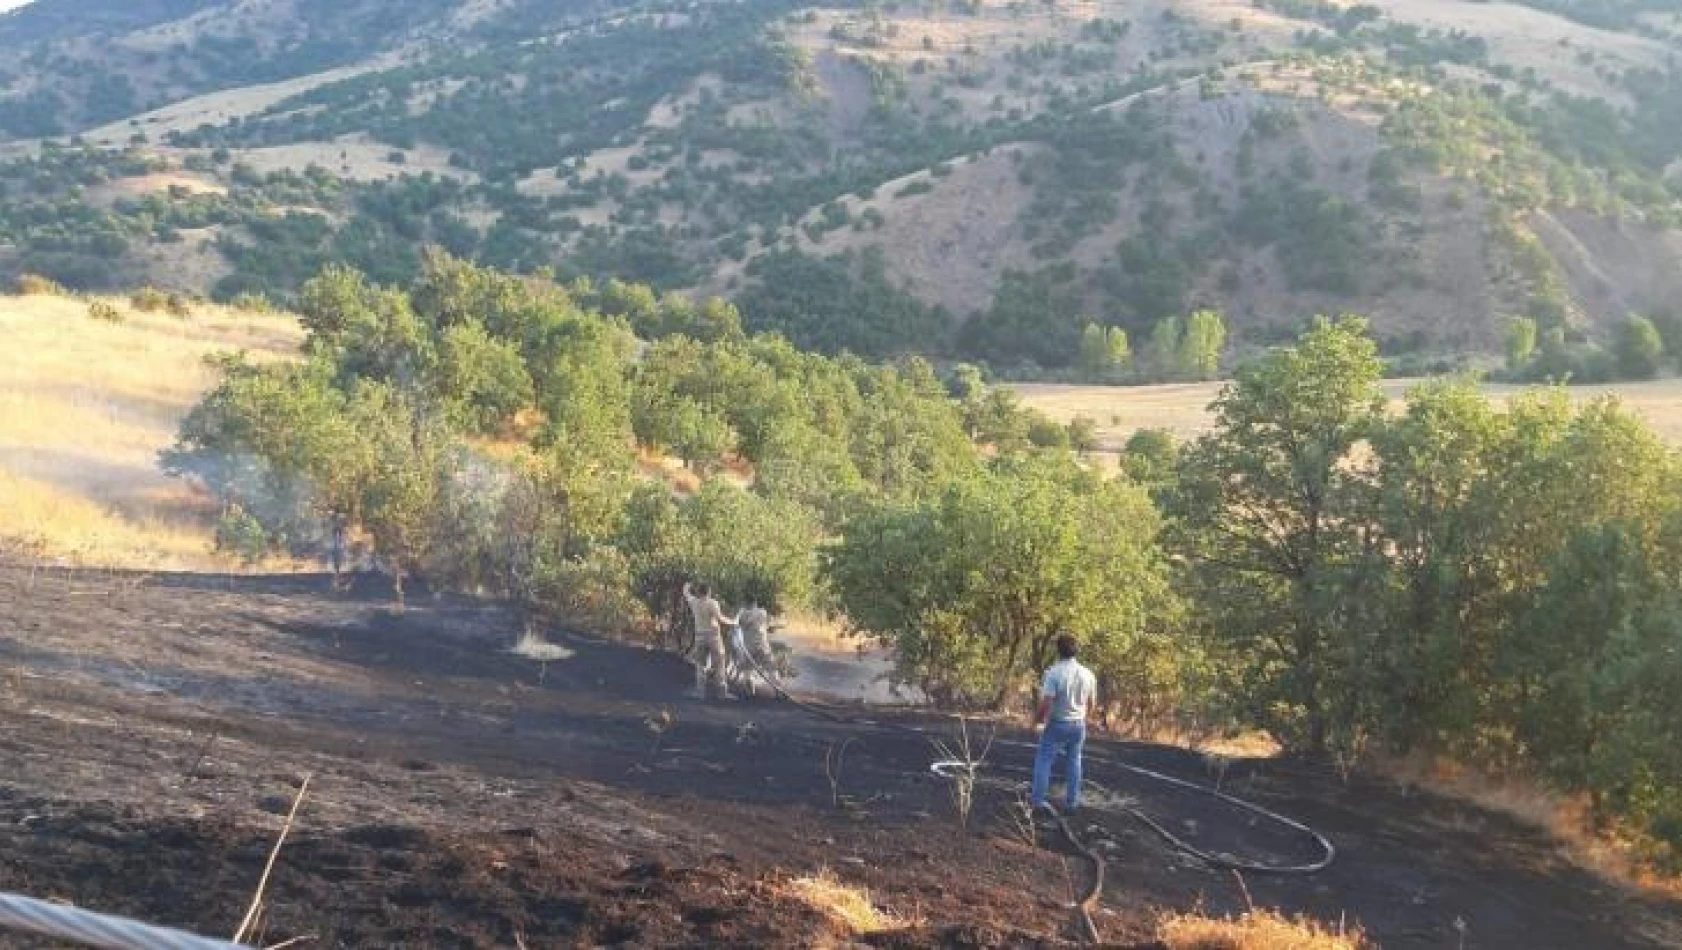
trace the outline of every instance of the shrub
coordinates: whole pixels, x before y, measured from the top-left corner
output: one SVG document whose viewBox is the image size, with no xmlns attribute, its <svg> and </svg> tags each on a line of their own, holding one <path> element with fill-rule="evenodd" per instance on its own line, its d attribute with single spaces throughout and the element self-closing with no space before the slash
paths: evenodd
<svg viewBox="0 0 1682 950">
<path fill-rule="evenodd" d="M 532 586 L 533 599 L 539 610 L 556 618 L 589 629 L 622 636 L 648 628 L 649 612 L 631 591 L 631 568 L 624 554 L 612 547 L 599 547 L 580 558 L 542 559 L 534 567 Z"/>
<path fill-rule="evenodd" d="M 124 320 L 122 313 L 111 303 L 104 301 L 97 300 L 89 303 L 88 315 L 94 319 L 110 323 L 120 323 Z"/>
<path fill-rule="evenodd" d="M 16 292 L 25 295 L 38 295 L 67 296 L 68 292 L 64 286 L 49 278 L 36 274 L 25 273 L 16 278 Z"/>
<path fill-rule="evenodd" d="M 274 304 L 267 295 L 257 292 L 245 292 L 237 295 L 229 300 L 229 306 L 236 309 L 262 313 L 268 313 L 274 310 Z"/>
<path fill-rule="evenodd" d="M 142 288 L 131 295 L 130 300 L 132 306 L 138 311 L 150 313 L 164 310 L 169 302 L 169 296 L 155 287 L 148 286 Z"/>
<path fill-rule="evenodd" d="M 1618 328 L 1615 344 L 1616 368 L 1619 375 L 1627 379 L 1650 379 L 1657 375 L 1664 362 L 1664 346 L 1660 333 L 1651 320 L 1637 315 L 1630 315 Z"/>
<path fill-rule="evenodd" d="M 1027 437 L 1030 443 L 1040 448 L 1068 448 L 1070 444 L 1070 433 L 1068 429 L 1052 420 L 1043 416 L 1039 416 L 1030 420 Z"/>
<path fill-rule="evenodd" d="M 234 555 L 249 566 L 262 559 L 269 547 L 269 538 L 262 524 L 252 514 L 237 506 L 231 506 L 218 521 L 215 530 L 215 546 L 217 550 Z"/>
</svg>

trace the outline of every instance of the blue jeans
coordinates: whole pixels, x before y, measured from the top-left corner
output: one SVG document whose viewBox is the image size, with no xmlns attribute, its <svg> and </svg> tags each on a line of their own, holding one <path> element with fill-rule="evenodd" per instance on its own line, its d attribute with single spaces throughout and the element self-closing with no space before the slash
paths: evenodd
<svg viewBox="0 0 1682 950">
<path fill-rule="evenodd" d="M 1034 765 L 1031 797 L 1034 807 L 1043 807 L 1047 801 L 1053 763 L 1059 753 L 1067 756 L 1067 787 L 1065 801 L 1067 809 L 1071 811 L 1078 809 L 1082 775 L 1082 755 L 1086 734 L 1085 723 L 1078 721 L 1054 721 L 1047 724 L 1039 742 Z"/>
</svg>

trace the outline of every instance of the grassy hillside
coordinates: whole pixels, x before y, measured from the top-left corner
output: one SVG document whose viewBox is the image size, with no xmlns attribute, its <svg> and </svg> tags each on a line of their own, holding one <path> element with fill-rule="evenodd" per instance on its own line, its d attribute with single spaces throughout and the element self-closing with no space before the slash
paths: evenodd
<svg viewBox="0 0 1682 950">
<path fill-rule="evenodd" d="M 129 300 L 99 300 L 105 318 L 90 317 L 90 301 L 58 296 L 0 297 L 0 330 L 7 342 L 0 360 L 0 541 L 75 561 L 110 566 L 192 568 L 213 563 L 209 554 L 214 507 L 184 481 L 166 478 L 157 466 L 157 454 L 173 442 L 180 419 L 220 376 L 206 357 L 243 350 L 257 360 L 272 359 L 295 351 L 302 337 L 294 318 L 197 305 L 186 315 L 137 311 Z"/>
<path fill-rule="evenodd" d="M 178 36 L 165 59 L 197 72 L 165 82 L 116 56 L 111 67 L 142 91 L 119 114 L 53 77 L 74 55 L 41 53 L 14 77 L 0 115 L 44 89 L 85 105 L 55 110 L 103 152 L 14 144 L 0 186 L 28 208 L 0 216 L 0 266 L 45 272 L 76 285 L 150 278 L 215 293 L 288 295 L 326 259 L 346 259 L 388 283 L 413 276 L 423 242 L 505 268 L 624 280 L 739 299 L 750 327 L 780 329 L 802 344 L 879 356 L 910 349 L 1044 374 L 1072 364 L 1087 321 L 1124 328 L 1141 344 L 1160 320 L 1204 307 L 1224 311 L 1240 348 L 1288 338 L 1308 313 L 1354 310 L 1369 314 L 1389 354 L 1424 369 L 1499 351 L 1506 318 L 1528 316 L 1567 345 L 1610 339 L 1628 313 L 1664 311 L 1682 288 L 1674 166 L 1681 154 L 1675 17 L 1641 3 L 1395 1 L 1344 7 L 1311 0 L 1224 0 L 801 6 L 789 0 L 706 6 L 404 3 L 402 18 L 378 17 L 382 0 L 360 0 L 295 35 L 263 25 L 309 6 L 272 0 L 127 28 L 96 16 L 36 37 L 30 50 L 61 49 L 114 31 L 118 50 Z M 239 71 L 205 57 L 207 35 L 235 44 L 276 36 Z M 166 173 L 182 188 L 111 185 Z"/>
</svg>

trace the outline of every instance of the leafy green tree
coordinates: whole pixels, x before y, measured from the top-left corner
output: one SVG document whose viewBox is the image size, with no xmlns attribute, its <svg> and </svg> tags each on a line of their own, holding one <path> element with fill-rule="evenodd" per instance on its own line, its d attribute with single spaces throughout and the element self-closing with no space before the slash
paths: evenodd
<svg viewBox="0 0 1682 950">
<path fill-rule="evenodd" d="M 962 329 L 962 344 L 965 354 L 994 362 L 1030 363 L 1041 366 L 1066 366 L 1079 355 L 1082 332 L 1080 315 L 1084 307 L 1073 266 L 1064 264 L 1030 272 L 1006 271 L 1001 280 L 989 309 L 968 319 Z"/>
<path fill-rule="evenodd" d="M 463 430 L 490 435 L 511 421 L 516 413 L 533 405 L 536 393 L 518 346 L 510 341 L 493 338 L 477 319 L 447 327 L 439 337 L 438 388 L 451 420 Z"/>
<path fill-rule="evenodd" d="M 1527 544 L 1514 527 L 1531 521 L 1536 513 L 1518 506 L 1536 495 L 1536 486 L 1518 475 L 1524 458 L 1558 438 L 1563 420 L 1553 405 L 1520 398 L 1511 414 L 1498 413 L 1470 380 L 1427 383 L 1408 392 L 1406 411 L 1376 431 L 1371 442 L 1378 470 L 1376 524 L 1386 541 L 1381 563 L 1369 567 L 1388 576 L 1372 594 L 1354 635 L 1365 635 L 1365 663 L 1357 678 L 1371 702 L 1372 730 L 1398 747 L 1434 746 L 1455 748 L 1457 736 L 1470 735 L 1493 696 L 1490 663 L 1510 611 L 1510 587 L 1528 561 Z"/>
<path fill-rule="evenodd" d="M 1652 314 L 1650 318 L 1660 335 L 1664 351 L 1674 362 L 1682 353 L 1682 312 L 1662 309 Z"/>
<path fill-rule="evenodd" d="M 248 567 L 259 562 L 270 552 L 271 548 L 267 533 L 259 520 L 236 504 L 229 507 L 217 521 L 214 538 L 216 550 L 234 554 Z"/>
<path fill-rule="evenodd" d="M 1087 323 L 1082 332 L 1078 361 L 1078 367 L 1087 379 L 1094 381 L 1109 381 L 1128 368 L 1131 362 L 1131 350 L 1125 330 L 1118 327 L 1104 327 L 1095 323 Z"/>
<path fill-rule="evenodd" d="M 1180 357 L 1183 334 L 1181 319 L 1171 316 L 1160 319 L 1153 327 L 1148 348 L 1148 364 L 1156 378 L 1165 380 L 1177 378 L 1181 370 Z"/>
<path fill-rule="evenodd" d="M 1214 378 L 1218 371 L 1220 359 L 1225 346 L 1227 331 L 1223 318 L 1218 312 L 1210 310 L 1200 310 L 1192 313 L 1185 319 L 1183 333 L 1178 349 L 1178 370 L 1190 378 L 1204 380 Z"/>
<path fill-rule="evenodd" d="M 688 499 L 678 499 L 660 485 L 640 485 L 627 504 L 623 528 L 614 545 L 628 557 L 634 592 L 656 618 L 681 613 L 680 586 L 686 580 L 700 580 L 712 586 L 720 601 L 732 607 L 754 598 L 772 612 L 808 606 L 814 599 L 819 525 L 809 509 L 788 501 L 761 497 L 714 478 Z"/>
<path fill-rule="evenodd" d="M 1078 367 L 1088 380 L 1101 379 L 1111 368 L 1105 330 L 1099 324 L 1088 322 L 1083 329 L 1079 346 Z"/>
<path fill-rule="evenodd" d="M 991 446 L 1002 452 L 1020 451 L 1029 444 L 1034 419 L 1014 391 L 1001 387 L 991 387 L 979 401 L 971 406 L 968 415 L 969 428 L 975 441 L 979 444 Z"/>
<path fill-rule="evenodd" d="M 725 418 L 692 397 L 645 390 L 639 392 L 633 418 L 639 441 L 654 448 L 672 450 L 691 469 L 703 472 L 720 460 L 734 443 L 734 434 Z"/>
<path fill-rule="evenodd" d="M 770 499 L 791 502 L 821 514 L 826 526 L 837 530 L 868 494 L 866 484 L 843 443 L 825 435 L 811 425 L 789 424 L 778 427 L 768 439 L 757 467 L 754 489 Z"/>
<path fill-rule="evenodd" d="M 974 471 L 978 463 L 973 445 L 964 432 L 957 407 L 952 404 L 929 364 L 914 358 L 898 369 L 888 368 L 862 371 L 859 383 L 863 401 L 849 427 L 850 452 L 861 476 L 877 489 L 890 495 L 921 494 L 952 478 Z"/>
<path fill-rule="evenodd" d="M 1089 417 L 1077 415 L 1069 421 L 1066 428 L 1068 444 L 1075 452 L 1085 455 L 1097 451 L 1100 447 L 1096 421 Z"/>
<path fill-rule="evenodd" d="M 320 521 L 333 510 L 349 510 L 357 501 L 357 485 L 365 466 L 359 438 L 345 415 L 345 395 L 333 386 L 333 366 L 319 359 L 296 365 L 257 366 L 237 357 L 222 361 L 223 380 L 183 418 L 175 445 L 161 456 L 164 469 L 171 474 L 196 478 L 227 508 L 236 508 L 263 527 L 262 536 L 274 549 L 303 554 L 320 535 Z"/>
<path fill-rule="evenodd" d="M 1336 322 L 1321 319 L 1291 347 L 1278 349 L 1245 366 L 1214 403 L 1215 428 L 1186 449 L 1176 507 L 1180 520 L 1180 549 L 1194 566 L 1199 598 L 1215 615 L 1214 627 L 1227 648 L 1248 659 L 1238 692 L 1249 714 L 1289 740 L 1319 751 L 1327 748 L 1344 708 L 1345 665 L 1353 660 L 1337 619 L 1352 561 L 1359 552 L 1367 488 L 1364 469 L 1351 458 L 1351 450 L 1374 431 L 1382 419 L 1384 400 L 1378 388 L 1382 365 L 1363 320 L 1348 316 Z"/>
<path fill-rule="evenodd" d="M 415 312 L 405 291 L 373 286 L 357 272 L 333 266 L 304 286 L 300 305 L 300 318 L 309 331 L 307 349 L 335 363 L 341 384 L 354 379 L 377 379 L 407 386 L 435 376 L 437 359 L 436 343 L 426 322 Z"/>
<path fill-rule="evenodd" d="M 890 502 L 851 521 L 843 537 L 825 553 L 824 575 L 853 630 L 893 647 L 898 681 L 913 684 L 941 703 L 999 708 L 1007 703 L 1050 655 L 1052 640 L 1063 632 L 1082 637 L 1089 660 L 1109 672 L 1130 668 L 1127 680 L 1102 677 L 1110 701 L 1132 703 L 1174 688 L 1172 682 L 1138 684 L 1145 671 L 1162 668 L 1141 658 L 1165 647 L 1177 610 L 1154 539 L 1158 522 L 1149 500 L 1135 487 L 1086 475 L 1067 462 L 1050 457 L 1022 459 L 982 474 L 949 482 L 935 495 L 916 501 Z"/>
<path fill-rule="evenodd" d="M 436 517 L 447 470 L 452 461 L 452 446 L 446 429 L 400 390 L 386 382 L 362 382 L 356 386 L 346 407 L 346 419 L 360 440 L 367 461 L 358 490 L 356 509 L 361 524 L 373 537 L 377 550 L 387 563 L 399 605 L 405 600 L 405 579 L 414 572 L 434 545 L 439 525 Z"/>
<path fill-rule="evenodd" d="M 755 331 L 774 331 L 785 335 L 798 345 L 828 352 L 851 351 L 874 359 L 939 346 L 952 330 L 949 316 L 943 309 L 928 307 L 890 282 L 885 259 L 877 247 L 858 254 L 819 258 L 792 251 L 778 251 L 755 260 L 748 270 L 754 281 L 737 299 L 747 327 Z"/>
<path fill-rule="evenodd" d="M 1615 524 L 1578 532 L 1551 563 L 1547 579 L 1516 623 L 1517 634 L 1509 641 L 1508 667 L 1518 678 L 1517 740 L 1534 750 L 1539 762 L 1551 775 L 1572 787 L 1607 788 L 1621 784 L 1594 773 L 1603 766 L 1604 747 L 1625 732 L 1632 672 L 1625 664 L 1646 661 L 1678 665 L 1673 646 L 1682 630 L 1682 617 L 1674 593 L 1658 582 L 1638 536 Z M 1675 702 L 1660 701 L 1675 713 Z"/>
<path fill-rule="evenodd" d="M 1162 484 L 1174 478 L 1179 461 L 1180 447 L 1172 433 L 1164 429 L 1142 428 L 1135 431 L 1125 443 L 1120 461 L 1122 471 L 1135 481 L 1146 486 Z"/>
<path fill-rule="evenodd" d="M 1504 324 L 1504 338 L 1507 368 L 1510 373 L 1519 374 L 1524 372 L 1535 357 L 1537 346 L 1538 327 L 1535 320 L 1527 317 L 1509 317 Z"/>
<path fill-rule="evenodd" d="M 1630 315 L 1618 327 L 1615 348 L 1618 372 L 1625 379 L 1650 379 L 1657 375 L 1664 363 L 1664 345 L 1658 330 L 1651 320 L 1638 315 Z"/>
<path fill-rule="evenodd" d="M 1532 379 L 1563 383 L 1570 379 L 1576 367 L 1563 327 L 1553 326 L 1543 331 L 1536 357 L 1532 362 L 1529 375 Z"/>
<path fill-rule="evenodd" d="M 1132 362 L 1132 352 L 1127 332 L 1121 327 L 1112 326 L 1107 329 L 1105 334 L 1106 338 L 1107 365 L 1115 370 L 1124 370 L 1130 367 Z"/>
<path fill-rule="evenodd" d="M 1033 446 L 1043 449 L 1070 449 L 1069 429 L 1037 412 L 1031 415 L 1028 427 L 1027 438 Z"/>
</svg>

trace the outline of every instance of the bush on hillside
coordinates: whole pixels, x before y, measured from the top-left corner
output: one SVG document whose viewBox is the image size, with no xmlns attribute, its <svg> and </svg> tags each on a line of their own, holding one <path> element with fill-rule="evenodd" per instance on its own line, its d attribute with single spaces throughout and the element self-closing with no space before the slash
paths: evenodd
<svg viewBox="0 0 1682 950">
<path fill-rule="evenodd" d="M 137 311 L 149 313 L 164 311 L 169 302 L 169 295 L 153 286 L 146 286 L 135 292 L 130 297 L 130 303 Z"/>
<path fill-rule="evenodd" d="M 90 303 L 88 309 L 88 315 L 93 319 L 109 323 L 121 323 L 124 318 L 120 310 L 114 305 L 108 302 L 96 300 Z"/>
<path fill-rule="evenodd" d="M 22 295 L 36 295 L 69 296 L 66 288 L 54 280 L 37 274 L 26 273 L 20 275 L 16 278 L 15 285 L 16 292 Z"/>
</svg>

